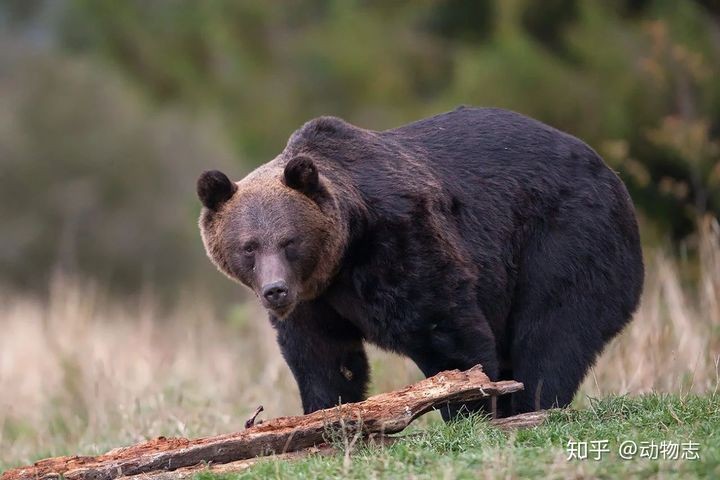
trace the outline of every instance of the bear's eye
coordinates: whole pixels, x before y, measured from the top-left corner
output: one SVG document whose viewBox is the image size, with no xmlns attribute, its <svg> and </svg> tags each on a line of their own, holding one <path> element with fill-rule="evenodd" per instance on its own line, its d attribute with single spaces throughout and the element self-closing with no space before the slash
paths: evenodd
<svg viewBox="0 0 720 480">
<path fill-rule="evenodd" d="M 245 254 L 250 255 L 254 253 L 257 248 L 257 246 L 254 242 L 250 242 L 243 245 L 242 249 Z"/>
<path fill-rule="evenodd" d="M 297 259 L 298 255 L 298 250 L 296 241 L 294 239 L 290 239 L 285 241 L 280 244 L 281 248 L 284 252 L 286 257 L 289 261 L 293 261 Z"/>
</svg>

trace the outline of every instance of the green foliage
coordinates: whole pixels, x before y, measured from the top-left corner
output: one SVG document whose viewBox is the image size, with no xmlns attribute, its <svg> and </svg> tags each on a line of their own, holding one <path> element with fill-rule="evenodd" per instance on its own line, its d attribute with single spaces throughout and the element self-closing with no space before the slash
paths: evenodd
<svg viewBox="0 0 720 480">
<path fill-rule="evenodd" d="M 48 276 L 54 269 L 82 272 L 115 287 L 137 291 L 145 284 L 155 285 L 172 278 L 188 278 L 199 269 L 208 267 L 197 233 L 193 229 L 199 211 L 193 197 L 195 176 L 208 165 L 229 165 L 231 156 L 201 122 L 171 111 L 155 112 L 149 108 L 119 80 L 84 62 L 43 55 L 17 55 L 7 48 L 0 51 L 0 89 L 3 99 L 0 103 L 0 173 L 3 183 L 0 215 L 3 219 L 3 234 L 0 240 L 0 268 L 2 279 L 19 287 L 32 289 L 47 284 Z"/>
<path fill-rule="evenodd" d="M 578 19 L 578 0 L 551 0 L 543 2 L 530 2 L 525 6 L 521 18 L 522 25 L 532 37 L 545 46 L 561 54 L 567 49 L 563 39 L 565 29 Z"/>
<path fill-rule="evenodd" d="M 96 275 L 105 262 L 113 272 L 104 275 L 131 284 L 148 275 L 126 271 L 130 264 L 148 266 L 164 284 L 187 275 L 200 279 L 211 272 L 192 265 L 200 257 L 194 222 L 192 182 L 200 169 L 225 164 L 225 143 L 236 157 L 229 173 L 236 177 L 279 153 L 291 132 L 313 116 L 331 114 L 372 129 L 389 128 L 465 104 L 506 107 L 535 117 L 590 142 L 627 182 L 634 200 L 659 235 L 681 240 L 694 231 L 699 216 L 720 213 L 720 81 L 720 48 L 717 10 L 713 2 L 686 0 L 541 1 L 513 0 L 395 2 L 323 0 L 296 2 L 160 0 L 152 1 L 36 0 L 1 4 L 0 22 L 34 40 L 39 32 L 51 40 L 44 50 L 46 69 L 21 69 L 4 89 L 26 98 L 9 143 L 28 138 L 33 147 L 0 157 L 0 168 L 11 169 L 14 187 L 0 193 L 13 239 L 0 255 L 3 278 L 28 286 L 52 265 L 65 262 L 65 251 L 88 252 L 88 259 L 78 262 L 80 272 Z M 24 210 L 14 208 L 19 191 L 42 188 L 44 181 L 60 186 L 66 195 L 45 194 Z M 197 150 L 197 117 L 217 119 L 209 152 Z M 90 79 L 66 78 L 71 65 L 82 64 Z M 2 40 L 5 50 L 21 53 L 28 45 Z M 57 250 L 40 247 L 48 237 L 62 240 Z M 57 209 L 90 209 L 95 213 L 67 214 Z M 26 267 L 8 260 L 33 258 Z M 170 203 L 178 209 L 160 213 L 157 209 Z M 22 54 L 20 65 L 39 61 Z M 41 159 L 54 158 L 52 171 Z M 4 60 L 6 73 L 18 68 Z M 85 187 L 89 172 L 95 187 Z"/>
<path fill-rule="evenodd" d="M 265 162 L 280 150 L 289 133 L 307 119 L 320 114 L 335 114 L 372 128 L 385 128 L 449 109 L 460 103 L 509 107 L 581 136 L 606 155 L 607 142 L 624 142 L 627 156 L 611 160 L 629 183 L 638 202 L 664 228 L 680 238 L 691 230 L 698 214 L 720 211 L 720 188 L 714 188 L 720 163 L 716 154 L 704 149 L 678 150 L 662 127 L 671 118 L 679 130 L 705 126 L 705 145 L 715 144 L 720 114 L 720 72 L 716 59 L 720 48 L 711 31 L 718 26 L 702 5 L 691 1 L 602 2 L 554 1 L 467 2 L 452 0 L 399 6 L 376 2 L 309 2 L 301 8 L 296 4 L 216 1 L 156 3 L 148 10 L 143 2 L 106 3 L 78 1 L 67 14 L 66 43 L 73 48 L 98 51 L 118 64 L 156 99 L 217 104 L 238 150 L 254 164 Z"/>
<path fill-rule="evenodd" d="M 487 39 L 492 35 L 495 22 L 495 3 L 491 0 L 447 0 L 438 2 L 429 10 L 427 28 L 432 32 L 447 38 L 469 41 L 478 41 Z"/>
</svg>

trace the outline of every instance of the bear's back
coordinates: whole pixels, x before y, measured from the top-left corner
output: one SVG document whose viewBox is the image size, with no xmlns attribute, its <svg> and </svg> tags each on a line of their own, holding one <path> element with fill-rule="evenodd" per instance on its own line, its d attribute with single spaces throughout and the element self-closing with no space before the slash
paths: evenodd
<svg viewBox="0 0 720 480">
<path fill-rule="evenodd" d="M 577 211 L 591 210 L 596 224 L 606 223 L 615 204 L 620 203 L 623 211 L 632 211 L 628 193 L 619 178 L 605 164 L 593 149 L 577 138 L 521 114 L 497 108 L 461 108 L 386 131 L 365 130 L 334 117 L 321 117 L 308 122 L 292 136 L 280 163 L 300 153 L 310 153 L 318 162 L 320 172 L 333 180 L 350 182 L 363 197 L 367 206 L 380 217 L 410 218 L 419 202 L 436 201 L 450 205 L 463 205 L 465 211 L 478 218 L 490 211 L 497 212 L 494 222 L 498 228 L 512 230 L 529 218 L 542 218 L 554 214 L 560 204 Z"/>
<path fill-rule="evenodd" d="M 575 137 L 543 123 L 515 112 L 496 108 L 477 108 L 461 107 L 453 111 L 438 115 L 380 133 L 391 142 L 396 142 L 410 149 L 416 149 L 423 153 L 420 157 L 430 164 L 440 174 L 455 178 L 459 174 L 467 176 L 510 175 L 523 176 L 532 170 L 535 178 L 541 175 L 558 176 L 571 175 L 575 177 L 608 169 L 597 154 L 583 142 Z"/>
</svg>

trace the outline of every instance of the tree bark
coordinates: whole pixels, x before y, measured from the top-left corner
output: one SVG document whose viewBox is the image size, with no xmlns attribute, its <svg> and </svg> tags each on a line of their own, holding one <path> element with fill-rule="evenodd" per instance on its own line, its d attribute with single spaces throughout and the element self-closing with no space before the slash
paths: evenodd
<svg viewBox="0 0 720 480">
<path fill-rule="evenodd" d="M 270 457 L 256 457 L 250 459 L 240 460 L 222 464 L 204 464 L 181 468 L 173 471 L 158 471 L 131 477 L 125 477 L 120 480 L 185 480 L 192 479 L 198 473 L 205 472 L 220 474 L 239 473 Z M 520 428 L 530 428 L 540 425 L 547 419 L 549 412 L 545 410 L 520 414 L 506 418 L 492 419 L 489 424 L 503 430 L 512 430 Z M 338 449 L 327 443 L 296 451 L 272 456 L 274 461 L 294 461 L 311 455 L 328 456 L 341 453 Z M 396 436 L 385 436 L 379 435 L 365 440 L 364 444 L 369 443 L 378 446 L 387 446 L 410 437 L 421 435 L 415 434 Z"/>
<path fill-rule="evenodd" d="M 505 430 L 534 427 L 543 423 L 548 417 L 550 410 L 540 410 L 540 411 L 524 413 L 509 417 L 494 419 L 489 423 L 496 427 Z"/>
<path fill-rule="evenodd" d="M 201 464 L 224 464 L 272 454 L 284 454 L 326 443 L 332 432 L 353 436 L 357 433 L 366 436 L 373 434 L 385 435 L 401 431 L 415 419 L 427 412 L 448 402 L 464 402 L 514 392 L 523 389 L 522 383 L 511 381 L 491 382 L 479 365 L 463 372 L 456 370 L 446 371 L 397 391 L 376 395 L 362 402 L 347 404 L 302 416 L 277 418 L 236 433 L 190 440 L 183 438 L 160 438 L 136 445 L 117 449 L 95 457 L 57 457 L 40 461 L 31 466 L 5 471 L 0 480 L 35 479 L 58 479 L 62 477 L 69 480 L 110 480 L 120 477 L 163 471 L 172 471 Z"/>
</svg>

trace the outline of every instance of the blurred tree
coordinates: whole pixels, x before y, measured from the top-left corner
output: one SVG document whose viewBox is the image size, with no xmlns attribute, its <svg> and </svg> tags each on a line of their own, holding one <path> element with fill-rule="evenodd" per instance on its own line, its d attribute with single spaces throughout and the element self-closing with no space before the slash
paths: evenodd
<svg viewBox="0 0 720 480">
<path fill-rule="evenodd" d="M 0 16 L 6 24 L 21 24 L 34 18 L 42 8 L 45 2 L 44 0 L 5 0 Z"/>
<path fill-rule="evenodd" d="M 645 13 L 647 8 L 652 4 L 652 0 L 621 0 L 617 3 L 619 3 L 623 14 L 632 17 L 637 17 Z"/>
<path fill-rule="evenodd" d="M 567 46 L 563 38 L 565 30 L 578 19 L 578 7 L 577 0 L 547 0 L 542 2 L 534 1 L 527 2 L 521 17 L 522 24 L 529 34 L 544 46 L 562 55 L 568 55 Z"/>
<path fill-rule="evenodd" d="M 0 48 L 0 148 L 0 177 L 3 183 L 0 206 L 4 234 L 0 238 L 0 271 L 4 280 L 22 288 L 43 288 L 48 275 L 57 269 L 88 275 L 127 291 L 136 291 L 146 285 L 176 285 L 178 280 L 191 278 L 208 265 L 193 225 L 199 208 L 193 198 L 195 177 L 206 165 L 229 166 L 231 156 L 208 125 L 174 112 L 152 113 L 121 82 L 84 62 L 41 54 L 32 48 L 15 46 L 3 41 Z"/>
<path fill-rule="evenodd" d="M 716 0 L 696 0 L 698 3 L 708 10 L 709 13 L 716 16 L 720 16 L 720 1 Z"/>
<path fill-rule="evenodd" d="M 636 176 L 625 170 L 626 164 L 622 162 L 616 164 L 646 200 L 643 204 L 658 222 L 665 223 L 678 239 L 694 230 L 698 221 L 708 210 L 717 216 L 720 211 L 720 186 L 714 172 L 720 169 L 718 130 L 720 126 L 720 113 L 717 109 L 717 66 L 710 64 L 701 50 L 691 48 L 674 40 L 666 21 L 654 21 L 644 25 L 650 41 L 649 53 L 640 60 L 642 86 L 649 95 L 663 100 L 654 120 L 646 122 L 637 132 L 637 137 L 626 153 L 636 158 L 630 164 L 641 165 L 647 176 L 643 185 L 638 185 Z"/>
<path fill-rule="evenodd" d="M 485 40 L 492 36 L 495 23 L 495 2 L 491 0 L 442 0 L 437 2 L 427 11 L 427 28 L 445 38 L 462 40 L 470 42 L 476 42 Z"/>
<path fill-rule="evenodd" d="M 318 0 L 271 2 L 244 0 L 158 0 L 152 1 L 35 0 L 0 2 L 0 24 L 12 26 L 14 37 L 24 24 L 57 40 L 40 56 L 6 44 L 14 59 L 0 58 L 4 121 L 0 121 L 0 164 L 14 185 L 0 193 L 10 235 L 0 240 L 2 275 L 28 284 L 59 259 L 95 276 L 103 264 L 132 269 L 132 264 L 155 265 L 155 277 L 170 282 L 201 255 L 194 220 L 198 208 L 192 191 L 195 175 L 203 168 L 234 161 L 236 172 L 246 171 L 280 153 L 290 133 L 313 116 L 333 114 L 370 129 L 388 128 L 466 104 L 511 108 L 585 139 L 623 176 L 637 205 L 659 231 L 679 241 L 692 232 L 702 211 L 720 215 L 717 150 L 720 134 L 720 26 L 715 2 L 704 0 L 550 0 L 428 0 L 417 2 Z M 216 118 L 222 138 L 208 139 L 195 118 Z M 45 193 L 20 205 L 15 199 L 32 188 Z M 184 205 L 183 210 L 164 212 L 167 205 Z M 33 268 L 23 267 L 18 258 L 32 259 Z M 137 279 L 135 270 L 116 276 Z M 43 238 L 59 239 L 53 250 Z"/>
</svg>

